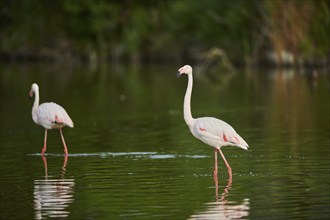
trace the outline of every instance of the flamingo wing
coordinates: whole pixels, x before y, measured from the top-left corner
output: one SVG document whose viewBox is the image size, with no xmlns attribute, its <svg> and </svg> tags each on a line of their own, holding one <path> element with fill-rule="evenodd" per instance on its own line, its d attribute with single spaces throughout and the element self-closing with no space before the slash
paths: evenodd
<svg viewBox="0 0 330 220">
<path fill-rule="evenodd" d="M 37 115 L 38 124 L 39 124 L 48 129 L 55 128 L 59 128 L 65 126 L 73 127 L 74 126 L 72 120 L 64 109 L 64 108 L 57 104 L 52 102 L 48 103 L 44 103 L 39 106 L 36 113 Z"/>
<path fill-rule="evenodd" d="M 221 120 L 215 118 L 209 117 L 197 118 L 193 128 L 193 132 L 196 137 L 201 140 L 205 143 L 217 148 L 228 145 L 237 146 L 246 150 L 248 147 L 248 145 L 241 136 L 237 134 L 235 130 L 227 123 Z"/>
</svg>

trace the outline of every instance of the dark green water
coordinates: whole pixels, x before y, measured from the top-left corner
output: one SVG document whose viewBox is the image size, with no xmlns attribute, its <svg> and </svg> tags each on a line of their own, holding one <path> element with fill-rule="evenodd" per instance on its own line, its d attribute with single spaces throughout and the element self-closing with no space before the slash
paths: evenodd
<svg viewBox="0 0 330 220">
<path fill-rule="evenodd" d="M 193 138 L 183 120 L 182 107 L 187 81 L 186 77 L 176 78 L 177 65 L 132 67 L 110 65 L 97 70 L 90 67 L 75 68 L 56 66 L 14 64 L 1 67 L 1 185 L 0 190 L 1 200 L 0 209 L 1 219 L 206 219 L 326 219 L 330 217 L 330 183 L 329 108 L 330 88 L 329 73 L 320 71 L 314 80 L 307 71 L 265 71 L 260 70 L 240 71 L 237 75 L 215 71 L 206 76 L 196 71 L 192 100 L 193 117 L 212 116 L 220 118 L 231 124 L 250 145 L 250 151 L 229 147 L 222 149 L 233 170 L 233 181 L 229 183 L 225 164 L 219 159 L 218 191 L 213 180 L 213 149 Z M 73 129 L 65 128 L 64 132 L 70 155 L 64 158 L 59 132 L 55 130 L 48 131 L 48 145 L 46 157 L 40 157 L 44 132 L 42 128 L 34 124 L 31 117 L 32 101 L 27 98 L 32 82 L 38 82 L 40 89 L 41 103 L 53 101 L 63 106 L 76 124 Z"/>
</svg>

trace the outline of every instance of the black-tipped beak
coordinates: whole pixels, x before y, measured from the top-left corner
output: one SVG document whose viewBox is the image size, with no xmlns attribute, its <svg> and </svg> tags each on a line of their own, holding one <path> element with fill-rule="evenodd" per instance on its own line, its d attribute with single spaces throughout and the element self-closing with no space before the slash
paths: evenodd
<svg viewBox="0 0 330 220">
<path fill-rule="evenodd" d="M 33 96 L 33 92 L 31 90 L 29 93 L 29 99 L 31 100 Z"/>
<path fill-rule="evenodd" d="M 178 79 L 181 75 L 179 71 L 178 71 L 176 75 L 177 75 L 177 77 Z"/>
</svg>

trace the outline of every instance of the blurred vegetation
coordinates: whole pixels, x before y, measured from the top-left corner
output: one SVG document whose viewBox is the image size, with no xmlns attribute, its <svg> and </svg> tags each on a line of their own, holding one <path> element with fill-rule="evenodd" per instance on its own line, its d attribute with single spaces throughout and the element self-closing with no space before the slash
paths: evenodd
<svg viewBox="0 0 330 220">
<path fill-rule="evenodd" d="M 194 0 L 146 0 L 142 1 L 134 0 L 58 0 L 54 1 L 38 0 L 1 0 L 1 47 L 0 51 L 2 60 L 39 60 L 89 62 L 98 62 L 108 60 L 142 62 L 194 60 L 199 61 L 210 57 L 207 51 L 221 50 L 231 62 L 249 65 L 254 64 L 266 63 L 302 65 L 307 64 L 316 64 L 323 65 L 329 63 L 330 45 L 330 6 L 329 1 L 323 0 L 249 0 L 206 0 L 202 1 Z"/>
</svg>

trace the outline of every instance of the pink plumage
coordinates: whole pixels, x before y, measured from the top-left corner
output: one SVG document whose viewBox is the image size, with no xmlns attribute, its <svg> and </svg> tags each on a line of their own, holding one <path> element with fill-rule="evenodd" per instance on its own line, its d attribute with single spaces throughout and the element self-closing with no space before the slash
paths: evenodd
<svg viewBox="0 0 330 220">
<path fill-rule="evenodd" d="M 232 170 L 222 152 L 220 147 L 227 146 L 236 146 L 241 148 L 247 150 L 249 146 L 246 142 L 234 129 L 234 128 L 227 123 L 219 119 L 211 117 L 193 118 L 191 114 L 191 108 L 190 104 L 191 100 L 191 96 L 193 84 L 192 67 L 187 64 L 179 69 L 177 75 L 178 77 L 184 74 L 188 75 L 188 83 L 187 88 L 184 99 L 184 117 L 185 121 L 194 137 L 211 146 L 215 148 L 215 162 L 214 177 L 216 177 L 218 172 L 217 159 L 217 152 L 219 152 L 223 159 L 227 167 L 230 178 L 232 178 Z"/>
<path fill-rule="evenodd" d="M 47 129 L 57 128 L 67 126 L 73 128 L 74 126 L 72 120 L 64 109 L 64 108 L 57 104 L 52 102 L 48 103 L 44 103 L 39 106 L 35 112 L 37 116 L 37 121 L 34 121 L 38 124 L 41 125 Z"/>
<path fill-rule="evenodd" d="M 47 129 L 59 129 L 60 132 L 65 154 L 68 155 L 68 151 L 67 148 L 62 131 L 63 126 L 67 126 L 73 128 L 74 125 L 71 119 L 67 113 L 64 108 L 57 104 L 52 102 L 46 103 L 39 105 L 39 88 L 37 84 L 33 83 L 31 87 L 30 93 L 30 97 L 32 97 L 34 93 L 35 98 L 32 110 L 32 117 L 34 122 L 39 125 L 43 126 L 45 129 L 44 146 L 41 153 L 42 155 L 46 152 L 47 138 Z"/>
<path fill-rule="evenodd" d="M 248 149 L 248 145 L 242 137 L 238 134 L 236 132 L 229 124 L 223 121 L 216 118 L 210 117 L 201 117 L 203 118 L 198 118 L 194 120 L 194 125 L 191 130 L 192 134 L 197 138 L 209 145 L 217 149 L 221 148 L 223 146 L 236 146 L 246 150 Z"/>
</svg>

